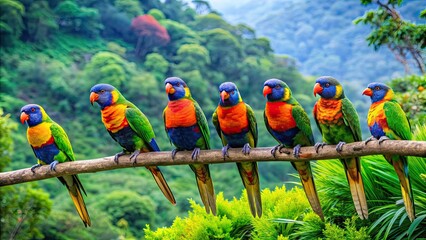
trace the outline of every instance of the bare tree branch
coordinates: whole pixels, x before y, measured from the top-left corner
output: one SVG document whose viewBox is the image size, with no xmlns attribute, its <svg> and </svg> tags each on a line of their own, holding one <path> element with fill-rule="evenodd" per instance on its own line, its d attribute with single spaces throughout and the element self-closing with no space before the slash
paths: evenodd
<svg viewBox="0 0 426 240">
<path fill-rule="evenodd" d="M 393 154 L 409 156 L 416 156 L 425 157 L 426 162 L 426 141 L 398 141 L 388 140 L 379 144 L 378 141 L 371 141 L 366 146 L 364 142 L 349 143 L 343 146 L 342 152 L 338 153 L 333 145 L 328 145 L 321 149 L 316 153 L 314 147 L 302 147 L 300 158 L 295 158 L 292 153 L 292 149 L 288 148 L 283 148 L 279 154 L 277 150 L 276 158 L 271 155 L 271 148 L 258 148 L 252 149 L 250 155 L 244 155 L 240 149 L 230 149 L 228 158 L 223 159 L 221 150 L 202 150 L 197 160 L 191 159 L 191 152 L 178 152 L 174 160 L 171 159 L 171 152 L 152 152 L 140 154 L 137 158 L 137 163 L 133 164 L 130 160 L 128 155 L 120 157 L 118 165 L 113 161 L 113 157 L 106 157 L 97 159 L 68 162 L 58 164 L 55 171 L 50 171 L 48 166 L 43 166 L 36 169 L 34 174 L 29 168 L 18 170 L 0 173 L 0 186 L 3 186 L 74 174 L 98 172 L 116 169 L 157 165 L 157 166 L 180 165 L 199 163 L 211 164 L 235 162 L 266 161 L 293 161 L 322 160 L 360 156 L 383 154 Z"/>
</svg>

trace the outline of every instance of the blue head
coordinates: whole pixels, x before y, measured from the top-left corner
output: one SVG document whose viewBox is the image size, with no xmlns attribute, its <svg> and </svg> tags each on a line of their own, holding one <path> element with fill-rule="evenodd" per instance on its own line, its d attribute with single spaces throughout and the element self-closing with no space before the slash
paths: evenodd
<svg viewBox="0 0 426 240">
<path fill-rule="evenodd" d="M 344 93 L 343 88 L 339 82 L 335 79 L 333 77 L 327 76 L 322 76 L 316 80 L 316 83 L 314 87 L 314 95 L 319 94 L 322 98 L 329 99 L 341 99 L 345 97 Z"/>
<path fill-rule="evenodd" d="M 165 80 L 165 86 L 166 92 L 170 101 L 181 99 L 186 97 L 187 98 L 191 96 L 190 91 L 186 83 L 181 79 L 177 77 L 170 77 Z"/>
<path fill-rule="evenodd" d="M 116 88 L 111 85 L 102 83 L 96 85 L 91 88 L 90 93 L 91 91 L 90 97 L 90 101 L 93 106 L 94 101 L 95 102 L 96 102 L 100 105 L 101 109 L 113 105 L 118 99 L 121 94 L 120 94 Z"/>
<path fill-rule="evenodd" d="M 219 87 L 220 96 L 221 96 L 219 103 L 222 106 L 232 106 L 236 105 L 241 102 L 242 102 L 242 99 L 239 92 L 237 87 L 234 83 L 230 82 L 223 82 Z"/>
<path fill-rule="evenodd" d="M 51 118 L 49 118 L 49 117 L 41 106 L 36 104 L 30 104 L 23 106 L 21 109 L 21 114 L 20 118 L 22 125 L 26 122 L 28 126 L 32 127 L 37 125 Z"/>
<path fill-rule="evenodd" d="M 267 100 L 272 102 L 277 101 L 288 101 L 291 97 L 291 91 L 287 84 L 281 80 L 279 79 L 270 79 L 266 81 L 265 81 L 264 85 L 263 94 L 267 99 Z"/>
<path fill-rule="evenodd" d="M 394 95 L 394 93 L 392 89 L 386 85 L 382 83 L 376 82 L 374 82 L 369 84 L 365 90 L 363 91 L 363 95 L 365 95 L 370 96 L 372 103 L 374 103 L 383 100 L 389 100 L 393 99 Z"/>
</svg>

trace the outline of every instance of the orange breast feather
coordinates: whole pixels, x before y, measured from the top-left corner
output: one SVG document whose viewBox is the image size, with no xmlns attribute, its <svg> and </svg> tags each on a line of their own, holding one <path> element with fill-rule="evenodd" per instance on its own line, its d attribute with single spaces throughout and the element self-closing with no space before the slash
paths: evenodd
<svg viewBox="0 0 426 240">
<path fill-rule="evenodd" d="M 265 113 L 267 117 L 269 126 L 275 131 L 277 131 L 282 132 L 292 128 L 296 127 L 296 123 L 292 115 L 292 105 L 284 102 L 267 102 L 266 105 L 265 109 Z"/>
<path fill-rule="evenodd" d="M 101 111 L 102 116 L 102 120 L 107 130 L 114 133 L 120 130 L 129 125 L 127 120 L 125 116 L 125 112 L 127 108 L 127 106 L 122 104 L 116 104 L 118 105 L 114 105 L 106 107 L 102 110 Z"/>
<path fill-rule="evenodd" d="M 243 130 L 248 128 L 248 123 L 247 112 L 246 107 L 244 102 L 243 102 L 231 107 L 223 107 L 219 106 L 217 110 L 218 118 L 221 130 L 226 134 L 234 134 L 241 133 Z"/>
<path fill-rule="evenodd" d="M 165 111 L 165 120 L 166 128 L 181 127 L 187 127 L 195 125 L 197 123 L 196 112 L 194 104 L 191 100 L 187 99 L 180 99 L 182 100 L 169 101 L 169 102 Z"/>
<path fill-rule="evenodd" d="M 316 119 L 322 124 L 335 124 L 339 125 L 343 124 L 343 120 L 342 115 L 343 117 L 342 108 L 342 104 L 341 100 L 330 99 L 326 99 L 320 98 L 322 99 L 319 99 L 316 105 Z"/>
<path fill-rule="evenodd" d="M 50 128 L 52 123 L 47 123 L 45 122 L 32 127 L 27 128 L 27 138 L 31 146 L 37 148 L 49 142 L 53 142 L 52 135 Z"/>
<path fill-rule="evenodd" d="M 367 119 L 368 126 L 372 126 L 377 122 L 380 127 L 385 131 L 389 130 L 389 129 L 386 118 L 383 108 L 385 101 L 381 101 L 379 102 L 373 103 L 370 107 L 370 108 Z"/>
</svg>

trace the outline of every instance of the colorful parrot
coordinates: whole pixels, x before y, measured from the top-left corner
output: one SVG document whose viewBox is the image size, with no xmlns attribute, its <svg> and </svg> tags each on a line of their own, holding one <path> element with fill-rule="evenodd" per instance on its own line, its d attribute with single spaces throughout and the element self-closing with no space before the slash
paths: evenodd
<svg viewBox="0 0 426 240">
<path fill-rule="evenodd" d="M 147 118 L 134 104 L 130 102 L 114 87 L 108 84 L 97 84 L 91 88 L 90 101 L 92 103 L 97 102 L 101 108 L 102 121 L 111 137 L 123 147 L 123 151 L 115 155 L 114 160 L 117 164 L 119 157 L 128 153 L 132 153 L 130 159 L 135 163 L 140 152 L 160 151 L 155 139 L 155 135 L 151 125 Z M 169 187 L 159 167 L 155 166 L 148 166 L 147 168 L 152 174 L 158 186 L 161 190 L 166 198 L 174 205 L 176 202 L 172 192 Z"/>
<path fill-rule="evenodd" d="M 367 88 L 363 91 L 363 95 L 370 96 L 372 103 L 370 107 L 367 119 L 368 125 L 372 136 L 366 142 L 366 144 L 373 139 L 379 139 L 379 143 L 380 143 L 387 139 L 398 140 L 412 140 L 412 135 L 409 122 L 402 108 L 394 98 L 394 93 L 392 89 L 383 83 L 374 82 L 369 84 Z M 406 156 L 390 155 L 384 155 L 385 159 L 394 167 L 400 182 L 402 195 L 406 211 L 410 221 L 414 220 L 415 216 L 414 199 L 409 176 L 408 164 Z"/>
<path fill-rule="evenodd" d="M 362 140 L 361 130 L 358 116 L 356 111 L 351 102 L 346 98 L 341 84 L 334 78 L 328 76 L 324 76 L 317 79 L 314 88 L 314 95 L 318 94 L 322 97 L 316 103 L 313 110 L 313 114 L 319 129 L 322 135 L 324 143 L 318 143 L 314 145 L 317 152 L 319 148 L 327 144 L 337 144 L 336 151 L 341 152 L 343 144 Z M 357 212 L 361 219 L 368 219 L 368 211 L 361 171 L 360 159 L 357 156 L 352 158 L 341 159 L 349 185 L 353 201 Z"/>
<path fill-rule="evenodd" d="M 231 82 L 226 82 L 219 85 L 220 99 L 219 104 L 213 115 L 213 123 L 224 147 L 222 149 L 223 157 L 228 156 L 228 148 L 242 148 L 242 152 L 246 155 L 250 153 L 251 147 L 256 147 L 258 137 L 257 124 L 253 110 L 248 104 L 244 103 L 235 84 Z M 260 186 L 257 163 L 255 162 L 243 162 L 237 164 L 238 169 L 244 185 L 246 189 L 251 212 L 254 217 L 261 217 L 262 213 L 262 208 Z"/>
<path fill-rule="evenodd" d="M 22 107 L 21 112 L 20 119 L 23 125 L 26 122 L 28 126 L 27 133 L 27 139 L 32 148 L 35 155 L 38 160 L 38 164 L 32 166 L 30 171 L 35 172 L 35 169 L 42 165 L 49 164 L 51 170 L 55 171 L 56 165 L 59 163 L 70 161 L 74 161 L 75 159 L 71 144 L 66 133 L 62 127 L 50 118 L 41 106 L 34 104 L 29 104 Z M 57 177 L 67 188 L 77 211 L 85 226 L 91 226 L 91 222 L 81 191 L 87 196 L 87 195 L 83 186 L 77 175 L 66 175 L 68 176 Z"/>
<path fill-rule="evenodd" d="M 295 157 L 299 157 L 301 146 L 314 146 L 314 139 L 308 116 L 302 107 L 292 95 L 291 91 L 287 84 L 281 80 L 277 79 L 270 79 L 264 82 L 263 94 L 267 99 L 264 115 L 265 124 L 268 131 L 280 144 L 273 148 L 271 152 L 275 156 L 275 152 L 283 147 L 294 147 L 293 153 Z M 324 216 L 322 210 L 314 182 L 311 168 L 309 160 L 304 162 L 290 162 L 298 172 L 307 197 L 313 210 L 324 220 Z"/>
<path fill-rule="evenodd" d="M 207 120 L 199 104 L 192 98 L 189 87 L 183 80 L 177 77 L 170 77 L 165 80 L 165 88 L 169 101 L 163 112 L 163 117 L 165 126 L 165 130 L 171 143 L 177 148 L 172 151 L 172 157 L 174 160 L 175 154 L 179 151 L 187 150 L 192 151 L 192 159 L 197 159 L 201 149 L 206 150 L 210 149 L 210 143 L 209 141 L 210 133 Z M 216 215 L 216 202 L 213 184 L 208 164 L 191 164 L 190 167 L 195 174 L 197 184 L 201 199 L 205 207 L 206 212 Z"/>
</svg>

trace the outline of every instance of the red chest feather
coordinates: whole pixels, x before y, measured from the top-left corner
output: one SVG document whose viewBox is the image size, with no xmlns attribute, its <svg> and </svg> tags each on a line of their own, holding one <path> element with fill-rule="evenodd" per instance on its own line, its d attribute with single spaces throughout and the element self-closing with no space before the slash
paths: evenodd
<svg viewBox="0 0 426 240">
<path fill-rule="evenodd" d="M 197 123 L 196 112 L 194 104 L 191 100 L 187 99 L 180 99 L 182 100 L 169 101 L 169 102 L 165 110 L 165 120 L 166 128 L 181 127 L 187 127 L 195 125 Z"/>
<path fill-rule="evenodd" d="M 268 123 L 271 128 L 275 131 L 277 131 L 282 132 L 292 128 L 296 127 L 296 123 L 292 115 L 292 105 L 284 102 L 267 102 L 266 105 L 265 110 L 265 114 L 268 120 Z"/>
<path fill-rule="evenodd" d="M 343 121 L 342 104 L 341 100 L 330 99 L 326 99 L 320 98 L 322 99 L 319 99 L 314 108 L 314 116 L 320 124 L 335 124 L 339 125 L 343 124 Z"/>
<path fill-rule="evenodd" d="M 101 110 L 102 118 L 102 120 L 107 130 L 114 133 L 129 125 L 127 120 L 125 116 L 125 112 L 127 108 L 127 106 L 125 105 L 119 104 L 117 105 L 113 105 L 105 108 Z"/>
<path fill-rule="evenodd" d="M 243 130 L 248 128 L 248 120 L 246 107 L 244 102 L 243 102 L 231 107 L 223 107 L 219 106 L 217 110 L 218 118 L 221 130 L 226 134 L 232 134 L 241 133 Z"/>
</svg>

